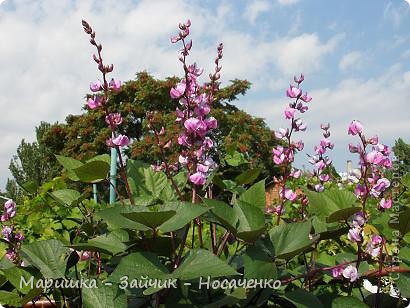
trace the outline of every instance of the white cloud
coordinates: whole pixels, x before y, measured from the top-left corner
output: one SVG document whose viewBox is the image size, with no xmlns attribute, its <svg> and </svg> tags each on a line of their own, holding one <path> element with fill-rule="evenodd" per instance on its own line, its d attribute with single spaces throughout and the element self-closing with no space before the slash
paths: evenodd
<svg viewBox="0 0 410 308">
<path fill-rule="evenodd" d="M 298 2 L 300 0 L 278 0 L 278 3 L 282 5 L 290 5 Z"/>
<path fill-rule="evenodd" d="M 276 56 L 277 54 L 276 63 L 277 65 L 283 73 L 289 76 L 297 72 L 302 72 L 309 73 L 317 71 L 321 66 L 323 57 L 334 51 L 339 42 L 343 39 L 344 35 L 336 35 L 326 42 L 322 42 L 317 34 L 313 33 L 314 34 L 305 34 L 292 38 L 279 40 L 275 42 Z"/>
<path fill-rule="evenodd" d="M 271 7 L 269 1 L 265 0 L 254 0 L 249 3 L 245 9 L 245 11 L 243 15 L 245 19 L 246 19 L 251 23 L 253 24 L 260 14 L 266 12 L 267 10 L 268 12 Z"/>
<path fill-rule="evenodd" d="M 394 2 L 389 1 L 386 5 L 384 9 L 383 15 L 384 19 L 388 20 L 393 23 L 393 27 L 397 28 L 401 25 L 402 21 L 409 17 L 410 12 L 410 9 L 408 5 L 404 6 L 403 8 L 404 3 L 401 3 L 400 6 L 392 3 Z"/>
<path fill-rule="evenodd" d="M 356 68 L 361 65 L 360 64 L 362 57 L 362 53 L 358 51 L 353 51 L 345 55 L 344 54 L 339 63 L 339 66 L 340 70 L 345 71 L 354 68 Z"/>
</svg>

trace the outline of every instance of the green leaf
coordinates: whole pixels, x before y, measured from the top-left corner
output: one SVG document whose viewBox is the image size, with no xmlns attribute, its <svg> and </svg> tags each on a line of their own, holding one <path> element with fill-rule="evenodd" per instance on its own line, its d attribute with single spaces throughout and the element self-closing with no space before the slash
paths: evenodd
<svg viewBox="0 0 410 308">
<path fill-rule="evenodd" d="M 127 160 L 127 172 L 129 184 L 133 195 L 136 197 L 150 195 L 150 193 L 145 184 L 145 179 L 144 170 L 152 167 L 146 163 L 141 161 L 135 160 Z"/>
<path fill-rule="evenodd" d="M 24 244 L 21 249 L 24 258 L 28 263 L 33 265 L 39 269 L 45 278 L 57 279 L 64 277 L 66 264 L 65 259 L 68 249 L 67 247 L 64 247 L 63 243 L 59 241 L 54 239 L 49 239 L 51 240 L 39 241 L 28 244 Z"/>
<path fill-rule="evenodd" d="M 127 298 L 125 293 L 122 289 L 121 291 L 118 286 L 112 286 L 101 284 L 96 288 L 82 288 L 83 306 L 85 308 L 90 308 L 111 307 L 122 308 L 120 307 L 127 308 Z"/>
<path fill-rule="evenodd" d="M 121 215 L 121 211 L 125 209 L 118 205 L 113 207 L 105 209 L 100 211 L 95 214 L 98 217 L 104 220 L 112 229 L 116 229 L 120 228 L 133 230 L 144 231 L 150 230 L 149 228 L 139 223 L 133 221 Z"/>
<path fill-rule="evenodd" d="M 233 208 L 238 219 L 237 228 L 237 236 L 242 239 L 248 242 L 254 242 L 260 234 L 264 233 L 265 227 L 265 219 L 264 212 L 259 208 L 249 204 L 238 199 Z"/>
<path fill-rule="evenodd" d="M 141 277 L 156 278 L 164 278 L 169 272 L 167 268 L 160 262 L 157 256 L 151 253 L 147 252 L 139 252 L 135 253 L 132 253 L 122 258 L 120 262 L 114 271 L 109 277 L 109 281 L 120 283 L 121 277 L 128 276 L 129 281 L 133 279 L 141 279 Z"/>
<path fill-rule="evenodd" d="M 227 154 L 225 158 L 224 159 L 228 165 L 235 167 L 239 166 L 239 165 L 248 163 L 248 162 L 244 157 L 244 155 L 236 151 L 231 154 Z"/>
<path fill-rule="evenodd" d="M 319 308 L 324 306 L 322 304 L 316 296 L 309 292 L 305 290 L 301 289 L 298 289 L 288 292 L 285 293 L 285 298 L 292 302 L 297 308 L 310 308 L 312 307 Z"/>
<path fill-rule="evenodd" d="M 257 168 L 253 169 L 249 169 L 245 171 L 239 175 L 235 177 L 235 181 L 238 185 L 242 185 L 249 184 L 255 181 L 258 177 L 261 171 L 261 169 Z"/>
<path fill-rule="evenodd" d="M 408 208 L 402 207 L 405 209 L 399 213 L 395 216 L 390 219 L 389 226 L 394 229 L 399 230 L 401 234 L 401 236 L 403 236 L 410 231 L 410 208 Z"/>
<path fill-rule="evenodd" d="M 73 170 L 79 179 L 80 181 L 88 183 L 97 183 L 102 181 L 106 179 L 110 168 L 110 164 L 100 160 L 94 160 L 96 161 L 91 161 L 77 168 L 73 169 Z"/>
<path fill-rule="evenodd" d="M 357 200 L 355 196 L 352 192 L 345 190 L 340 190 L 337 188 L 333 188 L 321 193 L 310 191 L 305 192 L 309 199 L 309 209 L 312 214 L 316 215 L 320 218 L 327 221 L 329 223 L 335 222 L 346 219 L 355 213 L 362 209 L 356 205 Z"/>
<path fill-rule="evenodd" d="M 239 200 L 250 204 L 257 207 L 264 209 L 266 206 L 265 184 L 265 179 L 256 183 L 250 187 L 250 188 L 240 195 Z"/>
<path fill-rule="evenodd" d="M 128 246 L 123 243 L 129 240 L 127 231 L 120 230 L 115 230 L 107 234 L 101 235 L 91 239 L 86 243 L 81 243 L 70 245 L 70 247 L 79 250 L 86 250 L 103 252 L 108 254 L 115 255 L 126 250 Z"/>
<path fill-rule="evenodd" d="M 275 227 L 268 233 L 275 249 L 275 253 L 276 257 L 286 259 L 290 259 L 298 254 L 311 247 L 311 246 L 319 237 L 310 238 L 311 222 L 307 221 L 308 222 L 300 222 L 284 224 Z"/>
<path fill-rule="evenodd" d="M 195 204 L 187 202 L 177 202 L 173 203 L 165 204 L 163 209 L 168 210 L 172 210 L 176 211 L 176 215 L 173 216 L 168 220 L 162 224 L 159 228 L 162 232 L 169 232 L 177 230 L 182 228 L 188 223 L 194 219 L 209 211 L 210 207 L 197 203 Z"/>
<path fill-rule="evenodd" d="M 400 291 L 401 296 L 406 298 L 410 297 L 410 273 L 401 273 L 400 272 L 399 277 L 395 282 Z"/>
<path fill-rule="evenodd" d="M 145 182 L 147 189 L 151 192 L 153 196 L 157 198 L 160 196 L 161 192 L 165 187 L 168 183 L 168 180 L 164 172 L 157 172 L 155 171 L 151 168 L 145 168 L 144 171 Z"/>
<path fill-rule="evenodd" d="M 21 299 L 19 296 L 16 292 L 10 292 L 2 290 L 0 290 L 0 304 L 5 305 L 9 305 L 13 307 L 21 307 Z"/>
<path fill-rule="evenodd" d="M 98 155 L 86 161 L 88 162 L 86 163 L 90 162 L 95 161 L 101 161 L 105 162 L 109 164 L 111 164 L 111 156 L 107 154 L 101 154 L 103 155 Z"/>
<path fill-rule="evenodd" d="M 277 271 L 276 266 L 272 259 L 261 249 L 255 246 L 248 246 L 244 255 L 243 254 L 244 271 L 244 275 L 246 279 L 277 279 Z"/>
<path fill-rule="evenodd" d="M 173 278 L 177 278 L 181 280 L 190 280 L 202 277 L 211 278 L 224 277 L 229 276 L 240 275 L 233 268 L 209 251 L 202 249 L 195 249 L 190 251 L 181 264 L 172 274 Z"/>
<path fill-rule="evenodd" d="M 354 297 L 350 296 L 340 296 L 342 297 L 338 297 L 332 301 L 332 308 L 368 308 L 368 306 L 358 299 Z"/>
<path fill-rule="evenodd" d="M 212 207 L 211 212 L 213 214 L 214 214 L 224 227 L 230 231 L 236 233 L 236 225 L 238 221 L 237 212 L 230 206 L 224 202 L 222 201 L 212 199 L 208 199 L 204 198 L 203 202 L 210 207 Z"/>
<path fill-rule="evenodd" d="M 403 185 L 410 189 L 410 172 L 408 173 L 402 177 L 401 182 Z"/>
<path fill-rule="evenodd" d="M 30 292 L 32 288 L 31 289 L 31 284 L 28 284 L 28 283 L 33 276 L 33 286 L 35 286 L 39 273 L 35 268 L 31 267 L 22 268 L 18 267 L 14 267 L 3 270 L 4 274 L 10 283 L 20 292 L 24 294 L 26 294 Z M 20 286 L 20 282 L 22 281 L 21 288 Z M 28 285 L 27 285 L 23 282 L 27 282 Z"/>
<path fill-rule="evenodd" d="M 58 190 L 51 193 L 51 196 L 58 201 L 61 205 L 72 207 L 77 205 L 81 195 L 78 191 L 70 189 L 61 189 L 63 190 Z"/>
<path fill-rule="evenodd" d="M 57 160 L 66 170 L 68 177 L 73 181 L 79 181 L 79 179 L 78 177 L 73 170 L 83 165 L 84 164 L 80 161 L 72 158 L 59 155 L 55 155 L 55 156 Z"/>
<path fill-rule="evenodd" d="M 247 289 L 238 287 L 239 288 L 234 288 L 232 292 L 230 290 L 226 290 L 225 293 L 227 295 L 223 298 L 217 301 L 210 304 L 204 306 L 204 308 L 213 308 L 228 307 L 232 307 L 240 301 L 244 299 L 246 299 L 246 290 Z"/>
<path fill-rule="evenodd" d="M 129 211 L 125 212 L 121 212 L 121 216 L 122 215 L 131 220 L 139 223 L 152 229 L 156 229 L 156 228 L 164 223 L 176 214 L 176 211 L 172 210 L 155 212 L 153 211 L 147 211 L 147 208 L 142 209 L 134 208 Z"/>
</svg>

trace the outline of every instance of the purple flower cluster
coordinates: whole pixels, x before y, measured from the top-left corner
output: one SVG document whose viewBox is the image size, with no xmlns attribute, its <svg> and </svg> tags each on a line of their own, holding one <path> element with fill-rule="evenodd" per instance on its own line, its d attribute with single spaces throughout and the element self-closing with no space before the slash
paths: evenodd
<svg viewBox="0 0 410 308">
<path fill-rule="evenodd" d="M 297 117 L 298 113 L 302 114 L 308 110 L 306 103 L 310 102 L 312 99 L 306 92 L 304 95 L 300 86 L 304 80 L 304 76 L 302 73 L 299 77 L 294 77 L 295 85 L 290 85 L 286 92 L 286 96 L 294 100 L 285 108 L 284 113 L 285 119 L 290 120 L 290 128 L 281 128 L 277 131 L 274 132 L 275 137 L 283 141 L 283 144 L 277 146 L 272 149 L 272 158 L 274 163 L 282 167 L 283 174 L 278 178 L 274 177 L 274 182 L 280 186 L 279 192 L 279 196 L 281 200 L 279 205 L 275 206 L 272 211 L 279 216 L 284 213 L 284 202 L 287 200 L 294 202 L 297 198 L 297 194 L 290 188 L 286 186 L 286 181 L 290 178 L 299 178 L 301 174 L 300 170 L 287 168 L 294 162 L 294 157 L 297 152 L 303 150 L 304 144 L 302 140 L 294 141 L 291 138 L 293 132 L 304 131 L 306 130 L 306 124 L 301 120 L 303 119 Z M 307 199 L 303 202 L 307 204 Z"/>
<path fill-rule="evenodd" d="M 218 124 L 216 119 L 209 115 L 211 110 L 211 106 L 214 99 L 213 93 L 218 87 L 217 81 L 220 77 L 219 73 L 221 69 L 219 62 L 222 57 L 222 53 L 223 47 L 221 43 L 218 47 L 215 62 L 216 66 L 214 75 L 210 73 L 211 83 L 200 86 L 198 80 L 204 70 L 198 68 L 195 63 L 190 65 L 186 65 L 186 59 L 192 47 L 192 40 L 186 41 L 190 31 L 191 23 L 189 19 L 185 24 L 179 24 L 180 31 L 178 35 L 171 38 L 171 42 L 174 43 L 181 41 L 183 45 L 179 59 L 183 64 L 185 76 L 177 85 L 170 90 L 170 94 L 171 98 L 179 100 L 180 106 L 176 110 L 176 121 L 182 125 L 185 130 L 178 136 L 178 144 L 184 147 L 179 157 L 179 162 L 182 166 L 186 166 L 189 172 L 189 179 L 191 183 L 201 186 L 205 184 L 208 174 L 217 166 L 208 153 L 214 146 L 214 142 L 208 135 L 210 131 L 216 128 Z"/>
<path fill-rule="evenodd" d="M 358 135 L 360 139 L 361 143 L 356 145 L 349 144 L 349 151 L 352 153 L 358 153 L 360 158 L 359 164 L 360 166 L 360 173 L 354 181 L 356 183 L 355 194 L 364 206 L 368 198 L 371 197 L 378 199 L 379 209 L 386 209 L 391 208 L 392 204 L 391 194 L 388 195 L 388 189 L 391 184 L 389 180 L 384 177 L 385 170 L 392 168 L 392 162 L 390 158 L 391 151 L 389 147 L 380 143 L 378 137 L 374 136 L 367 139 L 363 133 L 363 126 L 359 121 L 353 120 L 348 128 L 348 134 L 355 136 Z M 367 152 L 367 146 L 371 146 L 371 151 Z"/>
<path fill-rule="evenodd" d="M 20 264 L 19 257 L 17 251 L 20 246 L 22 241 L 24 240 L 24 235 L 20 232 L 16 232 L 13 224 L 4 224 L 16 215 L 16 205 L 14 201 L 10 199 L 4 203 L 3 215 L 1 216 L 2 228 L 2 232 L 1 230 L 2 237 L 5 241 L 9 243 L 9 248 L 7 249 L 6 256 L 9 260 Z"/>
<path fill-rule="evenodd" d="M 309 161 L 314 167 L 313 176 L 317 178 L 319 183 L 315 185 L 315 190 L 318 192 L 322 192 L 324 189 L 324 184 L 330 180 L 330 175 L 326 172 L 326 168 L 331 165 L 332 161 L 328 157 L 324 155 L 328 149 L 333 149 L 334 145 L 329 139 L 330 135 L 330 124 L 321 124 L 321 128 L 323 131 L 323 137 L 320 142 L 320 144 L 314 148 L 315 152 L 314 156 L 310 157 Z"/>
<path fill-rule="evenodd" d="M 95 33 L 87 22 L 81 21 L 85 32 L 91 36 L 90 41 L 91 45 L 95 46 L 97 50 L 97 54 L 93 54 L 93 58 L 97 65 L 99 70 L 102 74 L 103 80 L 90 83 L 90 89 L 93 95 L 87 99 L 87 105 L 91 110 L 102 108 L 106 114 L 105 121 L 112 131 L 112 137 L 107 140 L 106 144 L 111 147 L 120 147 L 127 146 L 130 142 L 129 138 L 125 135 L 115 133 L 118 127 L 123 121 L 122 116 L 118 113 L 109 113 L 106 104 L 108 100 L 108 92 L 117 92 L 121 90 L 121 81 L 112 78 L 108 83 L 107 78 L 107 74 L 113 72 L 113 64 L 105 65 L 101 56 L 102 46 L 95 41 Z"/>
</svg>

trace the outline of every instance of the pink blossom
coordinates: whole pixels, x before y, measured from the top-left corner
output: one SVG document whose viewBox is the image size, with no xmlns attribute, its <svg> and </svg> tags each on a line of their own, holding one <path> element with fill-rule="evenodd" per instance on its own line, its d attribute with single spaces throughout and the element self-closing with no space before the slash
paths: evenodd
<svg viewBox="0 0 410 308">
<path fill-rule="evenodd" d="M 176 99 L 180 98 L 185 92 L 186 88 L 186 83 L 184 82 L 179 82 L 176 86 L 175 88 L 171 88 L 170 93 L 171 98 Z"/>
<path fill-rule="evenodd" d="M 358 278 L 358 272 L 355 266 L 351 265 L 349 265 L 344 269 L 342 274 L 345 278 L 350 280 L 350 282 L 353 282 L 357 280 Z"/>
<path fill-rule="evenodd" d="M 289 98 L 296 98 L 300 96 L 302 92 L 299 88 L 293 86 L 289 86 L 289 88 L 288 88 L 286 93 Z"/>
<path fill-rule="evenodd" d="M 306 124 L 305 125 L 301 119 L 298 119 L 294 121 L 294 127 L 296 131 L 305 131 L 307 127 Z"/>
<path fill-rule="evenodd" d="M 108 139 L 106 143 L 110 146 L 113 147 L 118 146 L 123 147 L 128 145 L 129 143 L 129 138 L 125 135 L 119 134 L 117 137 Z"/>
<path fill-rule="evenodd" d="M 301 176 L 302 172 L 300 169 L 293 169 L 291 173 L 290 174 L 291 177 L 295 178 L 299 178 Z"/>
<path fill-rule="evenodd" d="M 296 111 L 296 109 L 289 106 L 285 109 L 284 113 L 285 115 L 286 120 L 287 119 L 291 119 L 293 118 Z"/>
<path fill-rule="evenodd" d="M 388 209 L 392 207 L 392 200 L 393 199 L 389 198 L 387 200 L 384 198 L 382 198 L 379 203 L 380 207 L 384 209 Z"/>
<path fill-rule="evenodd" d="M 364 185 L 358 184 L 355 189 L 354 194 L 358 197 L 364 196 L 367 192 L 366 187 Z"/>
<path fill-rule="evenodd" d="M 300 151 L 302 151 L 304 147 L 304 144 L 302 140 L 300 140 L 292 144 Z"/>
<path fill-rule="evenodd" d="M 121 81 L 117 80 L 116 81 L 113 77 L 109 83 L 109 89 L 110 89 L 116 92 L 119 92 L 121 88 Z"/>
<path fill-rule="evenodd" d="M 355 227 L 350 229 L 349 228 L 348 235 L 348 239 L 351 241 L 357 242 L 361 242 L 362 240 L 362 232 L 361 228 Z"/>
<path fill-rule="evenodd" d="M 214 117 L 210 117 L 206 119 L 205 118 L 205 122 L 208 129 L 213 129 L 217 128 L 217 121 Z"/>
<path fill-rule="evenodd" d="M 289 132 L 289 129 L 280 128 L 279 131 L 275 131 L 274 134 L 276 138 L 281 139 L 287 137 Z"/>
<path fill-rule="evenodd" d="M 188 137 L 184 132 L 183 134 L 179 135 L 178 140 L 178 144 L 181 145 L 185 146 L 189 146 L 190 144 Z"/>
<path fill-rule="evenodd" d="M 329 181 L 330 177 L 328 174 L 323 174 L 319 175 L 319 180 L 323 182 L 325 182 Z"/>
<path fill-rule="evenodd" d="M 349 126 L 348 129 L 348 134 L 350 135 L 354 135 L 361 134 L 363 130 L 363 126 L 362 125 L 359 121 L 355 120 L 353 120 Z"/>
<path fill-rule="evenodd" d="M 378 136 L 376 135 L 368 139 L 368 143 L 372 145 L 377 145 L 378 143 Z"/>
<path fill-rule="evenodd" d="M 292 201 L 296 200 L 297 196 L 297 195 L 292 189 L 286 188 L 284 192 L 284 197 L 289 200 Z"/>
<path fill-rule="evenodd" d="M 185 165 L 188 163 L 188 158 L 186 156 L 180 155 L 179 154 L 179 158 L 178 160 L 180 164 Z"/>
<path fill-rule="evenodd" d="M 362 212 L 357 212 L 359 213 L 354 214 L 352 223 L 354 227 L 362 227 L 365 223 L 365 221 L 364 216 Z"/>
<path fill-rule="evenodd" d="M 16 232 L 15 236 L 15 240 L 18 241 L 23 241 L 25 239 L 24 235 L 20 232 Z"/>
<path fill-rule="evenodd" d="M 96 97 L 90 98 L 87 100 L 87 104 L 90 109 L 95 109 L 102 106 L 104 100 L 102 96 L 97 95 Z"/>
<path fill-rule="evenodd" d="M 344 269 L 343 266 L 336 266 L 338 267 L 334 267 L 332 270 L 332 276 L 335 278 L 337 278 L 341 276 L 343 272 Z"/>
<path fill-rule="evenodd" d="M 295 75 L 294 78 L 295 83 L 298 83 L 299 84 L 303 82 L 304 81 L 304 77 L 303 73 L 301 73 L 299 78 L 298 79 Z"/>
<path fill-rule="evenodd" d="M 207 133 L 208 126 L 207 125 L 204 121 L 196 118 L 191 117 L 185 121 L 184 125 L 187 131 L 187 133 L 200 136 L 200 137 L 204 137 Z M 215 125 L 216 123 L 216 119 L 214 124 L 213 122 L 211 125 Z"/>
<path fill-rule="evenodd" d="M 353 144 L 349 143 L 349 151 L 352 153 L 358 153 L 360 148 L 360 146 L 354 146 Z"/>
<path fill-rule="evenodd" d="M 197 170 L 198 172 L 207 173 L 209 170 L 209 166 L 208 166 L 201 164 L 197 164 Z"/>
<path fill-rule="evenodd" d="M 90 84 L 90 90 L 93 92 L 97 92 L 101 90 L 102 90 L 102 86 L 101 82 L 97 81 L 98 82 L 94 82 Z"/>
<path fill-rule="evenodd" d="M 194 184 L 197 185 L 204 185 L 206 182 L 206 177 L 204 173 L 200 172 L 197 172 L 189 176 L 190 181 Z"/>
<path fill-rule="evenodd" d="M 105 117 L 105 122 L 114 129 L 123 122 L 123 120 L 120 113 L 111 113 Z"/>
<path fill-rule="evenodd" d="M 5 225 L 2 228 L 2 234 L 5 240 L 9 241 L 13 232 L 13 226 L 9 226 Z"/>
<path fill-rule="evenodd" d="M 323 192 L 324 191 L 324 187 L 323 185 L 319 183 L 320 184 L 316 184 L 315 187 L 314 185 L 315 191 L 319 192 Z"/>
<path fill-rule="evenodd" d="M 312 99 L 312 97 L 308 96 L 308 94 L 306 93 L 304 94 L 300 97 L 301 100 L 307 103 L 311 101 Z"/>
<path fill-rule="evenodd" d="M 326 124 L 322 123 L 320 126 L 321 129 L 324 130 L 328 130 L 330 128 L 330 124 L 328 123 L 324 123 Z"/>
</svg>

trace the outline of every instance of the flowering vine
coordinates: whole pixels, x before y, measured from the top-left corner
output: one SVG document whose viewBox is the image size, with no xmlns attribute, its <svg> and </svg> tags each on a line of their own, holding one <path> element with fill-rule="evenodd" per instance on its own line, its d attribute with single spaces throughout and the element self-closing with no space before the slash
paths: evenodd
<svg viewBox="0 0 410 308">
<path fill-rule="evenodd" d="M 216 119 L 209 115 L 211 110 L 211 106 L 214 99 L 214 93 L 218 90 L 221 66 L 218 64 L 222 57 L 223 45 L 219 44 L 215 61 L 216 66 L 214 74 L 210 74 L 210 83 L 201 86 L 198 82 L 203 70 L 197 67 L 196 63 L 188 65 L 186 59 L 192 47 L 192 40 L 187 40 L 190 30 L 191 23 L 189 19 L 185 24 L 179 24 L 179 34 L 171 38 L 172 43 L 182 42 L 183 47 L 180 53 L 179 59 L 183 66 L 185 77 L 174 87 L 170 91 L 171 98 L 179 100 L 180 106 L 176 110 L 176 121 L 182 125 L 184 130 L 178 137 L 178 143 L 183 149 L 180 154 L 179 159 L 179 163 L 187 168 L 189 173 L 189 180 L 193 185 L 201 186 L 205 184 L 209 174 L 217 165 L 210 156 L 209 152 L 214 146 L 214 142 L 208 135 L 210 131 L 216 128 L 218 124 Z"/>
<path fill-rule="evenodd" d="M 131 203 L 134 204 L 133 198 L 131 192 L 126 174 L 121 151 L 121 148 L 129 145 L 130 141 L 128 136 L 118 133 L 118 126 L 122 124 L 123 120 L 121 114 L 117 112 L 110 113 L 107 107 L 110 92 L 117 92 L 121 90 L 121 81 L 112 78 L 109 82 L 107 78 L 107 74 L 111 73 L 114 68 L 113 64 L 104 64 L 102 56 L 102 45 L 97 43 L 95 39 L 96 34 L 88 23 L 83 20 L 82 23 L 84 31 L 90 36 L 90 44 L 96 48 L 98 54 L 93 54 L 93 58 L 97 65 L 98 69 L 102 75 L 102 81 L 98 81 L 90 83 L 90 90 L 94 93 L 87 101 L 87 105 L 91 110 L 98 109 L 102 109 L 105 114 L 105 121 L 111 130 L 111 137 L 105 142 L 108 146 L 116 149 L 118 155 L 120 166 L 120 172 L 122 179 L 125 184 L 126 191 Z"/>
<path fill-rule="evenodd" d="M 21 260 L 18 252 L 21 246 L 21 243 L 24 239 L 24 235 L 20 232 L 16 230 L 14 225 L 10 221 L 16 214 L 16 204 L 13 200 L 9 199 L 4 204 L 3 213 L 0 218 L 2 225 L 2 236 L 4 241 L 8 244 L 8 248 L 6 252 L 6 258 L 16 264 L 21 265 Z"/>
<path fill-rule="evenodd" d="M 328 123 L 320 126 L 323 131 L 323 137 L 321 140 L 319 145 L 315 146 L 314 151 L 315 149 L 315 156 L 310 157 L 309 161 L 314 167 L 313 176 L 317 178 L 318 182 L 314 187 L 317 192 L 323 192 L 324 188 L 324 184 L 330 180 L 330 175 L 326 171 L 332 162 L 328 157 L 324 155 L 328 149 L 333 149 L 334 145 L 329 139 L 330 135 L 330 124 Z"/>
<path fill-rule="evenodd" d="M 273 212 L 277 214 L 277 224 L 279 224 L 280 218 L 284 213 L 286 200 L 287 201 L 295 202 L 298 197 L 295 191 L 287 186 L 287 181 L 292 178 L 299 178 L 301 174 L 301 170 L 291 169 L 291 165 L 294 160 L 294 156 L 298 151 L 302 151 L 304 147 L 303 140 L 295 141 L 292 140 L 292 133 L 306 130 L 306 124 L 296 115 L 304 113 L 308 110 L 307 102 L 308 103 L 313 99 L 305 91 L 304 95 L 300 86 L 304 80 L 304 76 L 302 73 L 298 79 L 295 75 L 294 78 L 295 85 L 290 85 L 286 92 L 287 96 L 294 100 L 285 108 L 284 113 L 285 119 L 290 120 L 290 128 L 281 128 L 277 131 L 275 131 L 275 137 L 283 141 L 283 144 L 272 149 L 273 156 L 272 158 L 274 163 L 281 167 L 281 176 L 277 177 L 274 177 L 274 181 L 279 187 L 279 204 L 273 208 Z M 303 205 L 307 204 L 307 199 L 302 196 L 301 201 Z"/>
</svg>

